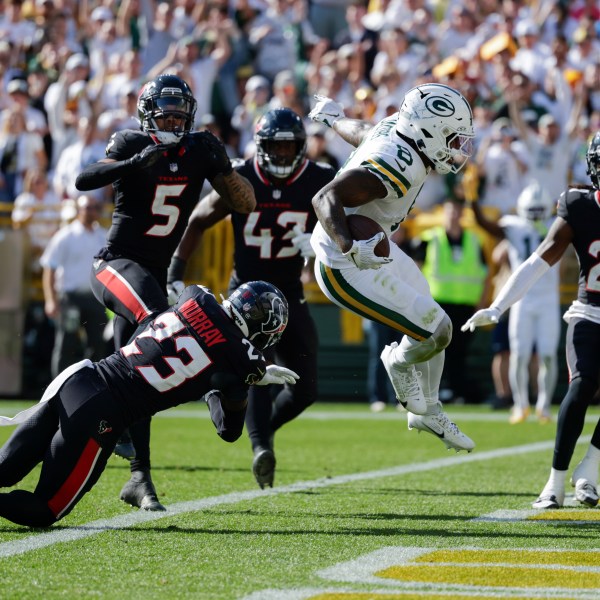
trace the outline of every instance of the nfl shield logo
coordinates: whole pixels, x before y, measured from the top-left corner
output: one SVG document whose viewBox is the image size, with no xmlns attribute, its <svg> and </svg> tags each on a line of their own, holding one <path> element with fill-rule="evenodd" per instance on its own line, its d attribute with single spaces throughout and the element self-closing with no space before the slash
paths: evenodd
<svg viewBox="0 0 600 600">
<path fill-rule="evenodd" d="M 178 171 L 178 167 L 177 163 L 170 163 L 169 167 L 171 172 L 176 172 Z"/>
</svg>

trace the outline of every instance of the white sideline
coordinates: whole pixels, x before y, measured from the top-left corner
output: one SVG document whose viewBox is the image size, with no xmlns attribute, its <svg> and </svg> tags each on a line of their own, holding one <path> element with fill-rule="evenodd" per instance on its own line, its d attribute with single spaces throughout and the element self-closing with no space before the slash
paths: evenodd
<svg viewBox="0 0 600 600">
<path fill-rule="evenodd" d="M 232 493 L 169 505 L 166 512 L 156 512 L 136 511 L 108 519 L 96 520 L 80 526 L 68 527 L 34 535 L 0 544 L 0 558 L 10 557 L 56 544 L 83 539 L 97 534 L 116 529 L 127 528 L 140 524 L 170 517 L 179 514 L 198 511 L 220 505 L 230 504 L 282 494 L 305 491 L 312 488 L 321 488 L 353 482 L 407 474 L 461 465 L 466 463 L 475 462 L 535 452 L 551 450 L 554 445 L 554 441 L 547 441 L 458 456 L 361 473 L 357 473 L 296 483 L 266 490 L 257 490 Z M 579 443 L 589 443 L 590 436 L 580 438 Z"/>
</svg>

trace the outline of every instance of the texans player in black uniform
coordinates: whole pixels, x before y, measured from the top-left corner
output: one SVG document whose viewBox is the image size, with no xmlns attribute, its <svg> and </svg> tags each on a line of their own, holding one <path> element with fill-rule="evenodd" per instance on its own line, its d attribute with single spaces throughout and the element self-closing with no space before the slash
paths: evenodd
<svg viewBox="0 0 600 600">
<path fill-rule="evenodd" d="M 251 214 L 230 214 L 234 236 L 234 268 L 230 282 L 230 290 L 247 281 L 262 279 L 272 282 L 283 291 L 290 305 L 290 322 L 281 340 L 267 357 L 296 371 L 300 376 L 299 384 L 293 387 L 287 386 L 277 392 L 273 402 L 271 390 L 260 388 L 250 389 L 246 424 L 254 453 L 253 472 L 260 488 L 273 485 L 276 460 L 273 448 L 273 437 L 276 430 L 297 416 L 315 401 L 317 396 L 317 331 L 304 297 L 301 275 L 305 260 L 314 256 L 309 239 L 317 220 L 310 201 L 314 194 L 333 179 L 336 171 L 328 165 L 312 162 L 306 158 L 306 133 L 301 118 L 287 107 L 268 111 L 257 124 L 255 133 L 256 155 L 235 166 L 235 170 L 251 182 L 257 201 L 256 209 Z M 181 289 L 186 263 L 205 230 L 226 217 L 232 212 L 217 191 L 202 199 L 192 214 L 188 227 L 171 263 L 168 279 L 174 290 Z"/>
<path fill-rule="evenodd" d="M 538 278 L 560 259 L 571 244 L 579 260 L 579 278 L 578 295 L 563 317 L 568 323 L 566 338 L 566 354 L 570 380 L 567 392 L 559 409 L 552 467 L 549 479 L 537 500 L 531 506 L 541 509 L 560 508 L 564 503 L 567 472 L 578 439 L 582 432 L 587 409 L 599 388 L 600 364 L 600 131 L 590 141 L 586 155 L 587 171 L 592 183 L 591 187 L 573 188 L 562 194 L 558 201 L 557 217 L 547 235 L 535 252 L 509 279 L 490 308 L 478 311 L 462 327 L 463 331 L 496 322 L 503 312 L 522 297 Z M 600 461 L 600 421 L 596 426 L 586 455 L 573 471 L 570 482 L 575 488 L 575 499 L 584 505 L 594 507 L 600 502 L 597 490 Z"/>
<path fill-rule="evenodd" d="M 115 313 L 114 327 L 115 349 L 125 345 L 139 326 L 168 308 L 166 278 L 170 259 L 183 234 L 189 217 L 198 200 L 206 178 L 232 211 L 250 212 L 256 204 L 251 184 L 234 170 L 222 143 L 209 132 L 191 132 L 197 104 L 188 85 L 179 77 L 172 75 L 160 75 L 144 86 L 138 99 L 138 114 L 141 125 L 141 131 L 127 130 L 112 134 L 106 149 L 106 158 L 87 167 L 76 179 L 77 189 L 84 191 L 112 184 L 115 192 L 114 209 L 106 247 L 100 251 L 93 267 L 91 288 L 99 301 Z M 136 455 L 131 462 L 131 478 L 121 490 L 121 500 L 147 510 L 163 510 L 150 476 L 150 419 L 133 425 L 130 431 Z"/>
<path fill-rule="evenodd" d="M 230 443 L 238 439 L 243 429 L 249 385 L 293 384 L 298 377 L 293 371 L 276 365 L 267 365 L 261 351 L 278 341 L 286 327 L 288 312 L 286 299 L 276 287 L 263 281 L 254 281 L 241 286 L 220 304 L 207 288 L 195 285 L 186 288 L 175 306 L 159 315 L 125 347 L 96 363 L 86 360 L 69 367 L 51 383 L 40 402 L 11 420 L 1 416 L 2 424 L 21 423 L 0 451 L 0 487 L 14 486 L 42 461 L 41 475 L 34 492 L 18 490 L 0 494 L 0 516 L 21 525 L 47 527 L 67 515 L 98 480 L 124 428 L 159 411 L 203 397 L 209 407 L 211 418 L 221 438 Z"/>
</svg>

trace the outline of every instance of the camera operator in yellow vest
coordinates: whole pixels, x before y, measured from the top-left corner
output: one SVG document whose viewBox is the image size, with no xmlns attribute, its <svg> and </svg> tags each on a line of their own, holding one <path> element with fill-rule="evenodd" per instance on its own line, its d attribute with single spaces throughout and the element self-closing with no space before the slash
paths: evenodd
<svg viewBox="0 0 600 600">
<path fill-rule="evenodd" d="M 461 221 L 463 215 L 464 201 L 455 195 L 445 201 L 443 207 L 443 225 L 425 230 L 413 243 L 414 259 L 421 264 L 421 268 L 429 283 L 432 296 L 449 316 L 453 324 L 453 334 L 452 341 L 446 352 L 446 359 L 440 389 L 440 398 L 441 402 L 476 403 L 482 400 L 473 381 L 468 380 L 468 372 L 465 368 L 470 340 L 469 336 L 460 331 L 461 324 L 482 306 L 486 306 L 491 282 L 481 240 L 473 230 L 465 229 Z"/>
</svg>

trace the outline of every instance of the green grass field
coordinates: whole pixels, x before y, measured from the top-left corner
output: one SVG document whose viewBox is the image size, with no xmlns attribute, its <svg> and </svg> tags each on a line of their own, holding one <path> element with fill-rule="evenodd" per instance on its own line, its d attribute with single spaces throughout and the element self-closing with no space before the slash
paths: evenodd
<svg viewBox="0 0 600 600">
<path fill-rule="evenodd" d="M 113 456 L 97 487 L 62 521 L 48 530 L 32 530 L 0 520 L 0 599 L 56 598 L 191 598 L 229 600 L 381 600 L 417 598 L 600 598 L 600 509 L 585 509 L 574 505 L 559 510 L 532 514 L 531 505 L 545 483 L 550 467 L 555 425 L 540 425 L 534 421 L 510 427 L 506 412 L 493 412 L 487 407 L 448 407 L 449 414 L 478 444 L 473 454 L 448 452 L 435 437 L 407 430 L 405 416 L 395 411 L 372 415 L 365 404 L 319 404 L 278 432 L 275 442 L 278 465 L 274 489 L 261 491 L 251 475 L 251 449 L 246 435 L 230 446 L 216 437 L 205 406 L 193 403 L 157 416 L 153 421 L 152 444 L 155 484 L 168 513 L 144 513 L 123 504 L 117 496 L 128 475 L 128 463 Z M 584 453 L 599 411 L 595 406 L 589 412 L 582 442 L 577 448 L 572 468 Z M 0 402 L 0 414 L 13 414 L 26 403 Z M 31 490 L 37 478 L 37 470 L 20 486 Z M 1 443 L 9 436 L 13 428 L 0 428 Z"/>
</svg>

